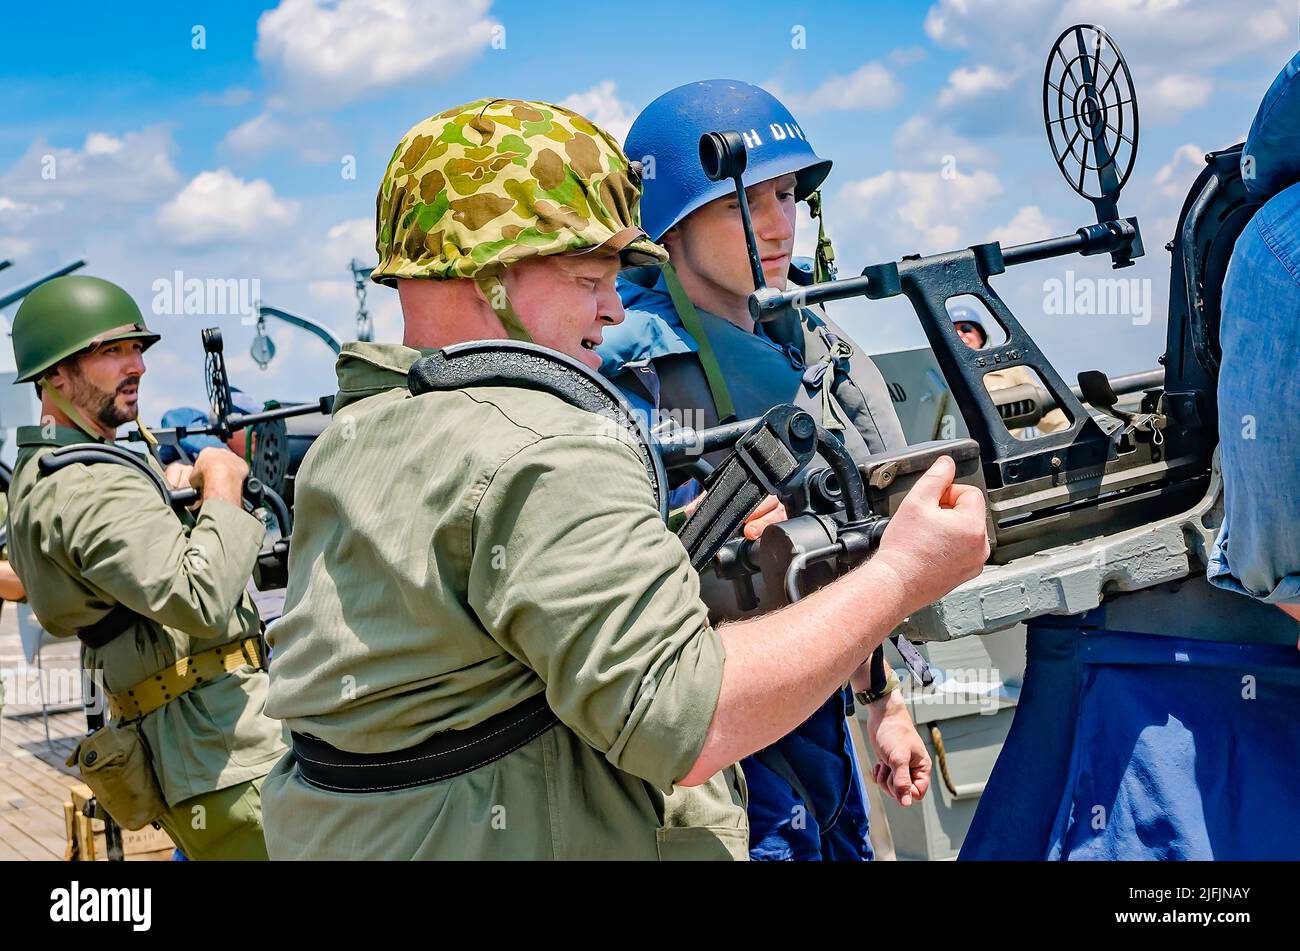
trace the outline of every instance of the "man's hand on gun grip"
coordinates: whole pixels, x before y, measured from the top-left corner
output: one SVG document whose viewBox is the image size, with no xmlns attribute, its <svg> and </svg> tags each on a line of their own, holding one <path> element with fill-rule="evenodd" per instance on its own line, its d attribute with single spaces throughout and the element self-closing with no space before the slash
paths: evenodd
<svg viewBox="0 0 1300 951">
<path fill-rule="evenodd" d="M 767 526 L 786 520 L 788 516 L 781 502 L 775 496 L 767 495 L 751 515 L 745 521 L 743 531 L 745 538 L 752 541 L 759 538 Z"/>
<path fill-rule="evenodd" d="M 872 562 L 889 570 L 905 595 L 911 610 L 917 610 L 937 600 L 962 583 L 979 575 L 990 552 L 985 525 L 986 510 L 983 494 L 977 487 L 954 483 L 956 468 L 952 457 L 944 456 L 937 460 L 909 492 L 890 522 Z"/>
<path fill-rule="evenodd" d="M 250 469 L 244 460 L 226 448 L 208 447 L 199 453 L 189 477 L 191 485 L 200 491 L 203 499 L 220 498 L 238 507 L 241 503 L 243 484 Z"/>
</svg>

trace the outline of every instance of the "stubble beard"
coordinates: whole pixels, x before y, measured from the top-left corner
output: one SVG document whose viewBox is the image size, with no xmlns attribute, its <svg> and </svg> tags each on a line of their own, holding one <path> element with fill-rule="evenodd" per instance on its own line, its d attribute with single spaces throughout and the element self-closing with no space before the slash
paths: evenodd
<svg viewBox="0 0 1300 951">
<path fill-rule="evenodd" d="M 138 394 L 139 377 L 129 377 L 123 380 L 113 392 L 104 391 L 92 383 L 82 375 L 79 369 L 73 369 L 68 375 L 71 385 L 70 399 L 73 404 L 90 412 L 98 423 L 109 430 L 115 430 L 119 427 L 137 418 L 138 411 L 133 408 L 128 410 L 118 409 L 117 398 L 121 389 L 129 385 L 136 385 Z"/>
</svg>

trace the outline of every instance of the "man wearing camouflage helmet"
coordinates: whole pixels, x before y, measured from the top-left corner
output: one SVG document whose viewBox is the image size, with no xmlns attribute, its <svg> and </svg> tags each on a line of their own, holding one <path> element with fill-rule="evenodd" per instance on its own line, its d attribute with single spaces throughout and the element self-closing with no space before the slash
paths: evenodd
<svg viewBox="0 0 1300 951">
<path fill-rule="evenodd" d="M 409 130 L 392 157 L 377 198 L 377 282 L 397 285 L 405 323 L 404 344 L 348 344 L 339 358 L 334 420 L 312 447 L 297 477 L 295 526 L 285 615 L 269 634 L 275 655 L 268 712 L 287 721 L 293 746 L 263 788 L 272 858 L 746 858 L 744 780 L 732 764 L 803 720 L 906 614 L 978 572 L 985 553 L 982 499 L 951 483 L 952 470 L 939 465 L 893 523 L 877 558 L 848 577 L 778 616 L 713 630 L 684 549 L 662 521 L 631 437 L 546 392 L 490 385 L 411 396 L 407 372 L 423 352 L 473 339 L 529 339 L 595 368 L 602 329 L 623 319 L 614 283 L 621 266 L 663 260 L 638 225 L 639 184 L 613 139 L 581 116 L 547 103 L 481 99 L 436 115 Z M 874 591 L 866 609 L 856 592 Z"/>
<path fill-rule="evenodd" d="M 177 515 L 147 475 L 129 464 L 79 462 L 45 473 L 38 461 L 63 447 L 88 444 L 101 454 L 113 443 L 118 427 L 137 418 L 138 386 L 145 371 L 144 352 L 160 338 L 146 327 L 138 306 L 124 290 L 99 278 L 69 275 L 40 286 L 25 299 L 13 322 L 17 383 L 35 383 L 42 400 L 42 425 L 18 428 L 18 457 L 10 490 L 9 539 L 12 559 L 41 625 L 53 635 L 81 638 L 83 667 L 103 683 L 109 723 L 83 740 L 73 758 L 108 814 L 129 830 L 157 821 L 190 859 L 265 859 L 258 786 L 283 749 L 278 725 L 262 715 L 267 682 L 261 656 L 259 618 L 245 590 L 265 529 L 240 506 L 246 463 L 225 449 L 206 449 L 191 467 L 149 465 L 174 488 L 194 486 L 202 499 L 196 514 Z"/>
</svg>

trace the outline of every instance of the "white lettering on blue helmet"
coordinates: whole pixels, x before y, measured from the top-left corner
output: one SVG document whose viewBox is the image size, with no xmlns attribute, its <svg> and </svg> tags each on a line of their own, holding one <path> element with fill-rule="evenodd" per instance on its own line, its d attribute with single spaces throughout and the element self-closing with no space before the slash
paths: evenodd
<svg viewBox="0 0 1300 951">
<path fill-rule="evenodd" d="M 773 141 L 778 142 L 790 139 L 806 140 L 801 128 L 797 124 L 773 122 L 769 124 L 769 130 Z M 747 145 L 749 144 L 747 137 L 746 139 Z"/>
</svg>

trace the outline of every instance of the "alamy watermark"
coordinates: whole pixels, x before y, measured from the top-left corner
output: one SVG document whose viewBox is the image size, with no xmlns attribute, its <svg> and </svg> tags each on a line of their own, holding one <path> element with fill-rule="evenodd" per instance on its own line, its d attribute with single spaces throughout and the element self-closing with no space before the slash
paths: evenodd
<svg viewBox="0 0 1300 951">
<path fill-rule="evenodd" d="M 50 706 L 79 705 L 86 694 L 84 683 L 102 684 L 102 671 L 86 670 L 74 667 L 40 667 L 32 665 L 21 664 L 13 667 L 0 667 L 0 687 L 6 704 L 39 707 L 43 702 Z M 103 696 L 103 690 L 95 690 L 94 695 Z"/>
<path fill-rule="evenodd" d="M 1054 316 L 1092 316 L 1129 317 L 1135 326 L 1144 326 L 1150 322 L 1152 315 L 1152 281 L 1148 278 L 1080 277 L 1072 270 L 1066 270 L 1064 281 L 1056 277 L 1043 282 L 1043 307 L 1046 314 Z"/>
<path fill-rule="evenodd" d="M 151 930 L 151 916 L 152 892 L 150 887 L 104 887 L 82 886 L 79 881 L 73 879 L 68 887 L 53 889 L 50 894 L 50 921 L 57 923 L 127 923 L 137 932 Z"/>
<path fill-rule="evenodd" d="M 172 276 L 155 279 L 150 287 L 154 294 L 151 305 L 153 314 L 159 316 L 240 316 L 242 325 L 256 324 L 261 296 L 260 278 L 208 278 L 186 277 L 182 271 L 176 270 Z"/>
<path fill-rule="evenodd" d="M 996 668 L 932 668 L 936 680 L 927 688 L 911 680 L 905 670 L 897 671 L 906 683 L 910 683 L 910 698 L 913 702 L 922 701 L 928 705 L 938 704 L 976 707 L 981 715 L 993 715 L 1009 704 L 1011 697 L 1003 671 Z"/>
</svg>

